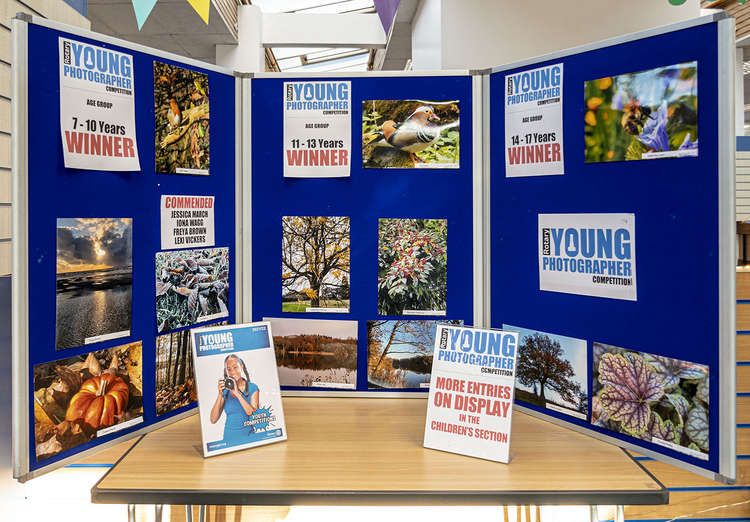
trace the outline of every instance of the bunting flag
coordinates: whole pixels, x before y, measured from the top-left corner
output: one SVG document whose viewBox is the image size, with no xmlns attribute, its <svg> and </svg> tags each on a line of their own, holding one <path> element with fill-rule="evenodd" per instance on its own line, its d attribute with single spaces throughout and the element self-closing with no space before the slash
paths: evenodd
<svg viewBox="0 0 750 522">
<path fill-rule="evenodd" d="M 210 0 L 187 0 L 188 2 L 203 20 L 207 25 L 209 22 Z"/>
<path fill-rule="evenodd" d="M 155 5 L 157 0 L 131 0 L 132 2 L 136 17 L 139 31 L 140 30 L 149 16 Z M 203 20 L 207 25 L 209 22 L 210 0 L 187 0 L 188 2 Z"/>
<path fill-rule="evenodd" d="M 132 0 L 133 7 L 135 12 L 136 20 L 137 18 L 138 29 L 140 30 L 153 9 L 157 0 Z"/>
</svg>

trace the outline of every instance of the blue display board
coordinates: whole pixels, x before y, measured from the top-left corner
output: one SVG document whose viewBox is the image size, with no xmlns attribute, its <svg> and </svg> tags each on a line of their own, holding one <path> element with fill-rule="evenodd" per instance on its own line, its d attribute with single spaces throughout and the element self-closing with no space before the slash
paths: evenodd
<svg viewBox="0 0 750 522">
<path fill-rule="evenodd" d="M 530 61 L 519 67 L 506 67 L 490 75 L 491 193 L 490 197 L 491 327 L 519 327 L 522 334 L 516 401 L 518 405 L 646 452 L 731 478 L 735 468 L 719 468 L 723 458 L 733 461 L 734 414 L 720 418 L 721 404 L 734 404 L 733 347 L 719 341 L 725 331 L 733 340 L 733 316 L 720 317 L 722 306 L 731 311 L 734 290 L 720 275 L 734 270 L 720 251 L 725 248 L 731 260 L 731 243 L 721 243 L 733 234 L 733 214 L 719 208 L 729 177 L 720 177 L 720 164 L 733 153 L 720 139 L 731 117 L 722 62 L 728 49 L 718 23 L 712 20 L 692 27 L 588 46 L 580 51 L 562 52 L 546 61 Z M 541 214 L 635 214 L 636 300 L 631 300 L 540 290 Z M 507 76 L 553 64 L 563 64 L 563 97 L 564 175 L 506 177 L 505 157 Z M 622 129 L 637 117 L 636 125 L 654 125 L 659 117 L 667 117 L 666 134 L 697 122 L 699 147 L 697 156 L 615 162 L 618 144 L 607 150 L 594 129 L 609 117 L 612 131 L 628 144 L 643 128 Z M 573 368 L 558 367 L 557 375 L 544 384 L 532 371 L 543 367 L 533 332 L 559 347 L 555 356 Z M 611 362 L 619 362 L 626 373 L 637 367 L 659 376 L 634 383 L 608 373 Z M 653 104 L 651 113 L 633 115 L 633 100 L 641 96 L 642 107 L 655 95 L 649 88 L 670 99 L 663 114 Z M 567 399 L 549 383 L 578 382 L 582 400 Z M 645 428 L 629 416 L 639 409 L 653 421 L 655 412 L 664 424 Z M 671 76 L 692 86 L 682 99 L 673 95 Z M 661 72 L 642 82 L 622 75 L 659 68 Z M 697 62 L 697 92 L 694 75 L 667 66 Z M 707 426 L 698 426 L 698 412 L 691 413 L 697 406 L 707 411 Z M 678 112 L 694 104 L 697 95 L 697 112 Z M 711 383 L 708 395 L 697 387 Z M 617 103 L 617 96 L 629 96 L 629 100 Z M 592 150 L 604 146 L 601 158 Z M 525 356 L 527 367 L 520 371 Z"/>
<path fill-rule="evenodd" d="M 28 135 L 28 193 L 27 197 L 28 287 L 26 308 L 13 311 L 21 315 L 28 314 L 28 402 L 19 407 L 27 409 L 28 467 L 23 466 L 24 455 L 16 456 L 16 474 L 23 479 L 81 452 L 127 436 L 181 415 L 195 407 L 195 401 L 157 415 L 155 397 L 156 335 L 187 330 L 188 326 L 167 325 L 158 332 L 154 283 L 162 280 L 156 272 L 156 254 L 161 251 L 160 230 L 160 201 L 162 195 L 215 196 L 215 248 L 228 247 L 228 286 L 233 289 L 235 274 L 235 78 L 209 65 L 207 69 L 180 61 L 177 57 L 111 39 L 102 41 L 85 32 L 72 34 L 32 22 L 27 27 L 27 57 L 28 115 L 17 123 L 20 137 L 24 132 Z M 136 131 L 141 170 L 127 173 L 64 168 L 61 143 L 58 44 L 59 36 L 126 53 L 133 56 Z M 73 341 L 73 345 L 56 351 L 56 264 L 59 254 L 56 229 L 66 227 L 60 218 L 132 218 L 132 294 L 130 334 L 124 337 L 85 344 Z M 140 357 L 133 351 L 127 365 L 140 369 L 140 384 L 137 370 L 121 368 L 116 372 L 129 375 L 130 401 L 142 401 L 142 418 L 131 420 L 126 428 L 93 435 L 82 435 L 70 425 L 69 435 L 75 440 L 67 447 L 41 446 L 45 458 L 37 458 L 39 443 L 35 438 L 48 437 L 34 421 L 42 404 L 35 397 L 35 378 L 42 378 L 34 371 L 52 362 L 79 356 L 82 361 L 89 353 L 137 342 L 141 342 Z M 155 61 L 206 74 L 210 104 L 210 160 L 209 175 L 162 174 L 155 172 Z M 228 321 L 234 322 L 234 292 L 228 291 Z M 61 412 L 70 400 L 71 390 L 61 390 Z M 58 430 L 63 421 L 59 411 L 48 415 Z M 88 289 L 80 293 L 92 292 L 104 300 L 107 294 Z M 205 252 L 189 254 L 196 256 L 208 255 L 212 247 L 205 247 Z M 93 314 L 84 319 L 92 322 L 103 319 Z M 23 75 L 24 62 L 19 60 L 15 65 Z M 14 201 L 21 213 L 24 201 Z"/>
<path fill-rule="evenodd" d="M 472 153 L 474 143 L 472 81 L 470 76 L 420 76 L 416 74 L 388 77 L 345 76 L 305 78 L 285 77 L 252 79 L 252 259 L 250 268 L 252 280 L 252 321 L 273 318 L 356 321 L 357 350 L 356 385 L 348 389 L 352 391 L 426 391 L 424 387 L 378 389 L 368 385 L 367 321 L 405 319 L 461 320 L 468 324 L 474 321 L 474 196 L 473 189 L 474 169 Z M 378 228 L 380 218 L 446 219 L 447 223 L 447 294 L 445 315 L 419 315 L 390 316 L 378 314 Z M 350 218 L 350 307 L 348 313 L 282 312 L 282 220 L 283 216 L 341 216 Z M 285 178 L 283 174 L 284 149 L 283 128 L 285 92 L 283 82 L 308 81 L 324 82 L 351 80 L 351 176 L 338 178 Z M 426 105 L 436 101 L 457 101 L 460 115 L 460 168 L 363 168 L 363 104 L 364 100 L 414 100 Z M 281 383 L 285 390 L 343 390 L 318 383 L 314 389 L 309 386 L 285 386 L 282 372 Z"/>
</svg>

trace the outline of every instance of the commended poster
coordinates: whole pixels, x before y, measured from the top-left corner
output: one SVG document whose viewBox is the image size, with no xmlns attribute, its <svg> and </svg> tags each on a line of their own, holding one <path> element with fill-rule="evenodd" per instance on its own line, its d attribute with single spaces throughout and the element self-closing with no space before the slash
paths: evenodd
<svg viewBox="0 0 750 522">
<path fill-rule="evenodd" d="M 270 324 L 265 321 L 247 324 L 195 329 L 191 331 L 202 439 L 203 453 L 205 457 L 286 440 L 287 436 Z"/>
<path fill-rule="evenodd" d="M 453 326 L 439 325 L 437 331 L 427 412 L 424 441 L 425 447 L 506 463 L 509 459 L 513 396 L 518 340 L 518 333 Z"/>
<path fill-rule="evenodd" d="M 351 144 L 351 81 L 324 81 L 322 82 L 284 82 L 284 177 L 346 177 L 350 175 Z"/>
<path fill-rule="evenodd" d="M 205 247 L 214 246 L 214 196 L 197 196 L 161 195 L 161 250 L 189 247 Z"/>
<path fill-rule="evenodd" d="M 132 55 L 60 37 L 59 42 L 59 66 L 60 124 L 65 168 L 118 171 L 140 171 L 135 124 L 133 63 Z"/>
<path fill-rule="evenodd" d="M 539 278 L 540 290 L 637 301 L 635 214 L 593 214 L 538 214 Z"/>
<path fill-rule="evenodd" d="M 506 177 L 516 177 L 564 174 L 562 110 L 563 102 L 563 63 L 552 65 L 511 75 L 505 77 L 506 87 L 505 110 L 505 143 Z"/>
</svg>

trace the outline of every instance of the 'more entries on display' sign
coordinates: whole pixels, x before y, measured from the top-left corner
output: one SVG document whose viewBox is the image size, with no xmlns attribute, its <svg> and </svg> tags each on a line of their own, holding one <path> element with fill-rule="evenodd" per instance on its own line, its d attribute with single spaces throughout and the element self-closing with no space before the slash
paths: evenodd
<svg viewBox="0 0 750 522">
<path fill-rule="evenodd" d="M 563 63 L 553 65 L 505 76 L 505 153 L 506 177 L 516 177 L 564 174 L 562 109 L 563 103 Z"/>
<path fill-rule="evenodd" d="M 325 81 L 323 82 L 284 82 L 284 177 L 345 177 L 350 175 L 351 145 L 351 81 Z"/>
<path fill-rule="evenodd" d="M 214 212 L 214 196 L 161 195 L 161 250 L 167 250 L 177 248 L 214 246 L 215 241 Z"/>
<path fill-rule="evenodd" d="M 539 278 L 541 290 L 636 301 L 637 297 L 636 277 L 635 214 L 538 214 Z"/>
<path fill-rule="evenodd" d="M 60 124 L 65 168 L 118 171 L 139 171 L 140 167 L 136 136 L 134 102 L 133 58 L 131 55 L 60 37 L 59 48 Z"/>
<path fill-rule="evenodd" d="M 438 325 L 434 353 L 424 440 L 425 447 L 506 463 L 509 461 L 511 422 L 518 339 L 518 333 L 495 330 L 487 330 L 465 327 Z"/>
<path fill-rule="evenodd" d="M 204 457 L 286 440 L 287 436 L 270 324 L 266 322 L 221 326 L 191 330 L 193 352 Z"/>
</svg>

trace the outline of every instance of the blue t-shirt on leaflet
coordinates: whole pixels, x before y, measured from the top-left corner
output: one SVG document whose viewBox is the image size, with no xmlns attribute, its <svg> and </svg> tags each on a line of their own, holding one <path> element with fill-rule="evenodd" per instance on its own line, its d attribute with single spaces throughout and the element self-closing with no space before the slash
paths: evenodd
<svg viewBox="0 0 750 522">
<path fill-rule="evenodd" d="M 226 419 L 224 429 L 224 441 L 230 441 L 236 443 L 247 442 L 247 437 L 250 433 L 254 432 L 254 428 L 242 425 L 250 419 L 238 399 L 233 396 L 230 391 L 225 389 L 223 395 L 225 401 L 224 408 Z M 259 390 L 258 386 L 252 382 L 246 381 L 246 387 L 245 391 L 240 393 L 249 404 L 252 394 Z"/>
</svg>

